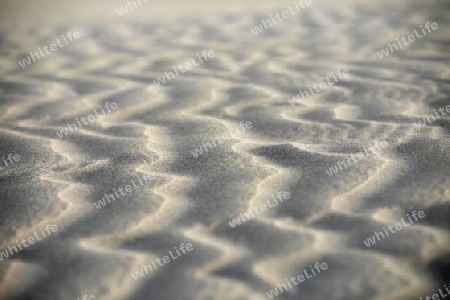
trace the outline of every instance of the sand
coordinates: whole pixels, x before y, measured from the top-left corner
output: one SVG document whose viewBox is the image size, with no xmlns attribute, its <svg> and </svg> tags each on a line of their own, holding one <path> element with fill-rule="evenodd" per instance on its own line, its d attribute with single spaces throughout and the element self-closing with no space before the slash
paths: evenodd
<svg viewBox="0 0 450 300">
<path fill-rule="evenodd" d="M 450 114 L 417 129 L 416 122 L 450 104 L 449 7 L 444 1 L 314 1 L 311 6 L 255 36 L 250 30 L 272 15 L 286 10 L 292 1 L 259 3 L 255 1 L 203 2 L 149 2 L 121 17 L 115 11 L 127 1 L 104 2 L 44 1 L 24 5 L 7 1 L 0 15 L 0 157 L 18 153 L 22 159 L 0 171 L 0 253 L 49 224 L 58 225 L 58 231 L 0 262 L 0 299 L 76 299 L 88 294 L 104 300 L 209 300 L 269 299 L 265 293 L 318 262 L 327 262 L 328 269 L 281 294 L 275 299 L 356 299 L 398 300 L 421 299 L 449 282 L 450 221 Z M 375 53 L 428 22 L 438 22 L 439 29 L 381 59 Z M 414 211 L 423 211 L 426 217 L 367 248 L 363 242 L 385 226 L 393 225 Z M 82 36 L 24 68 L 17 63 L 39 47 L 49 46 L 68 32 L 78 31 Z M 152 82 L 205 50 L 214 50 L 215 56 L 158 87 Z M 192 244 L 194 249 L 137 280 L 130 275 L 183 244 Z M 293 106 L 287 100 L 345 68 L 351 75 Z M 279 192 L 289 192 L 291 197 L 234 228 L 228 223 L 255 206 L 260 207 Z M 330 177 L 325 171 L 383 139 L 388 144 Z M 114 102 L 119 106 L 61 138 L 56 135 L 66 126 Z M 155 178 L 98 210 L 93 204 L 146 175 Z M 243 121 L 252 123 L 252 128 L 224 138 Z M 214 140 L 216 144 L 196 157 L 191 152 Z"/>
</svg>

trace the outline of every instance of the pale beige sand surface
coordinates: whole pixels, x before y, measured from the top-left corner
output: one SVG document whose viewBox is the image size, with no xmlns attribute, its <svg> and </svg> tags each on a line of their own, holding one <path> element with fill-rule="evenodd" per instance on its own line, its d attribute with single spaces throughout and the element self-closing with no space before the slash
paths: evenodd
<svg viewBox="0 0 450 300">
<path fill-rule="evenodd" d="M 330 268 L 282 294 L 275 299 L 398 300 L 419 299 L 450 282 L 449 268 L 450 232 L 450 119 L 448 115 L 418 130 L 414 124 L 438 108 L 450 105 L 450 10 L 445 1 L 314 1 L 312 6 L 255 36 L 249 29 L 275 13 L 285 10 L 292 2 L 231 1 L 227 2 L 199 1 L 150 1 L 120 18 L 115 11 L 127 1 L 97 2 L 42 1 L 26 2 L 3 1 L 0 17 L 0 157 L 16 152 L 22 160 L 0 172 L 0 252 L 48 224 L 57 224 L 58 232 L 0 262 L 0 299 L 77 299 L 89 294 L 104 300 L 209 300 L 268 299 L 265 293 L 318 262 L 326 262 Z M 428 22 L 438 22 L 439 29 L 381 60 L 375 53 Z M 22 69 L 17 62 L 71 30 L 80 32 L 81 38 Z M 136 281 L 130 274 L 183 243 L 192 243 L 194 250 Z M 349 69 L 351 76 L 292 107 L 287 100 L 340 69 Z M 288 191 L 292 198 L 233 229 L 228 222 L 281 191 Z M 425 211 L 426 217 L 368 248 L 363 241 L 415 210 Z M 152 83 L 175 65 L 186 63 L 204 50 L 214 50 L 215 57 L 159 87 Z M 55 133 L 107 102 L 116 102 L 119 108 L 61 139 Z M 155 180 L 98 210 L 92 203 L 145 174 L 154 174 Z M 332 177 L 325 170 L 374 143 L 384 139 L 389 145 Z M 243 121 L 251 121 L 253 127 L 195 158 L 190 152 Z"/>
</svg>

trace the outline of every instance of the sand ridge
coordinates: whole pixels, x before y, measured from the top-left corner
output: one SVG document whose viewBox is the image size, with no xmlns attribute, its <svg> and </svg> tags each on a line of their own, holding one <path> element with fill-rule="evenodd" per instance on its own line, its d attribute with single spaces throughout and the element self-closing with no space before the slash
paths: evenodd
<svg viewBox="0 0 450 300">
<path fill-rule="evenodd" d="M 157 15 L 164 5 L 176 7 L 173 1 L 158 6 L 152 2 L 120 17 L 113 10 L 126 3 L 122 1 L 90 6 L 99 18 L 66 13 L 67 20 L 50 19 L 36 26 L 39 17 L 27 19 L 13 30 L 0 25 L 0 134 L 2 154 L 19 153 L 21 160 L 0 173 L 1 207 L 0 251 L 45 224 L 58 224 L 58 233 L 0 263 L 0 299 L 77 299 L 86 294 L 101 299 L 214 300 L 267 299 L 265 293 L 292 275 L 299 274 L 318 261 L 327 263 L 329 269 L 277 297 L 281 299 L 359 299 L 410 300 L 435 291 L 443 275 L 429 267 L 437 260 L 445 258 L 450 248 L 448 215 L 450 198 L 449 115 L 418 129 L 415 124 L 435 108 L 449 105 L 448 7 L 434 2 L 402 1 L 346 2 L 314 1 L 308 9 L 254 35 L 249 29 L 291 3 L 230 2 L 230 7 L 208 3 L 199 11 L 203 1 L 194 2 L 192 15 L 172 9 L 169 16 Z M 425 22 L 437 20 L 440 28 L 425 38 L 380 60 L 376 51 Z M 424 210 L 426 218 L 368 248 L 362 243 L 375 232 L 414 210 Z M 16 62 L 70 30 L 81 32 L 79 40 L 24 68 Z M 145 264 L 182 244 L 191 243 L 195 250 L 136 281 L 129 275 Z M 152 82 L 205 49 L 214 50 L 215 57 L 159 86 Z M 289 192 L 291 198 L 233 228 L 228 222 L 281 191 Z M 351 75 L 322 91 L 291 105 L 287 100 L 340 69 L 348 69 Z M 143 175 L 155 175 L 155 180 L 97 210 L 92 203 Z M 118 108 L 60 139 L 56 132 L 107 103 L 117 103 Z M 330 177 L 325 170 L 371 146 L 375 140 L 385 140 L 389 145 Z M 253 125 L 195 158 L 190 151 L 217 136 L 235 130 L 245 120 Z M 43 7 L 57 9 L 60 4 L 48 2 Z M 22 16 L 16 3 L 10 12 Z M 24 277 L 24 284 L 13 283 L 15 277 Z M 49 8 L 43 15 L 55 15 Z"/>
</svg>

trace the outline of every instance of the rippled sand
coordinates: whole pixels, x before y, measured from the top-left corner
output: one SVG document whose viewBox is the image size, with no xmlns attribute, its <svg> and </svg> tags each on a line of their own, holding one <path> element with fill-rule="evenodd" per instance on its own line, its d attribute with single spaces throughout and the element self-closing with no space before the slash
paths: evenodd
<svg viewBox="0 0 450 300">
<path fill-rule="evenodd" d="M 450 27 L 449 6 L 443 1 L 340 2 L 328 3 L 316 1 L 308 9 L 254 36 L 250 30 L 270 15 L 287 9 L 291 1 L 270 7 L 243 1 L 220 5 L 195 3 L 195 9 L 184 3 L 184 7 L 171 6 L 167 17 L 161 4 L 149 3 L 121 18 L 114 11 L 126 1 L 106 5 L 69 2 L 63 15 L 31 3 L 26 10 L 6 6 L 2 14 L 21 26 L 0 26 L 0 156 L 18 152 L 22 160 L 0 172 L 0 247 L 2 251 L 49 223 L 58 225 L 59 232 L 0 262 L 0 299 L 74 299 L 93 294 L 97 299 L 208 300 L 268 299 L 265 293 L 318 261 L 327 263 L 329 268 L 275 299 L 349 299 L 409 300 L 432 294 L 450 280 L 448 269 L 450 262 L 450 170 L 449 115 L 418 130 L 414 124 L 435 109 L 450 105 Z M 79 30 L 82 38 L 22 69 L 17 62 L 39 47 L 50 44 L 70 30 Z M 362 242 L 384 226 L 395 223 L 414 210 L 424 210 L 426 218 L 368 248 Z M 381 60 L 375 53 L 428 22 L 437 22 L 440 29 Z M 351 76 L 292 107 L 287 101 L 309 85 L 320 82 L 339 69 L 349 69 Z M 192 243 L 194 250 L 136 281 L 130 274 L 183 243 Z M 288 191 L 293 197 L 234 229 L 227 223 L 280 191 Z M 56 132 L 107 102 L 116 102 L 120 108 L 60 140 Z M 185 63 L 204 50 L 213 50 L 216 57 L 159 87 L 152 82 L 176 65 Z M 331 177 L 324 171 L 368 146 L 376 140 L 386 140 L 389 146 Z M 154 174 L 155 180 L 98 210 L 92 203 L 145 174 Z M 196 158 L 190 152 L 243 121 L 252 121 L 253 127 Z"/>
</svg>

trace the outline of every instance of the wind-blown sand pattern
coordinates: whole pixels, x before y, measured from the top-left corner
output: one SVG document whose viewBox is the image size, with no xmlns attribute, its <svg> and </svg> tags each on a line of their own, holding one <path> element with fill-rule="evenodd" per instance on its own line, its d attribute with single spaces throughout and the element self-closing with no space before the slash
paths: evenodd
<svg viewBox="0 0 450 300">
<path fill-rule="evenodd" d="M 450 105 L 450 27 L 449 6 L 443 1 L 376 1 L 324 3 L 316 0 L 308 9 L 254 36 L 249 30 L 271 15 L 285 10 L 293 1 L 265 7 L 244 1 L 239 7 L 208 7 L 203 11 L 189 10 L 189 3 L 170 15 L 149 12 L 159 4 L 148 3 L 121 18 L 115 12 L 125 1 L 103 6 L 96 4 L 95 17 L 74 16 L 66 10 L 67 20 L 39 22 L 27 17 L 16 27 L 0 26 L 0 124 L 1 156 L 18 153 L 22 160 L 0 172 L 0 252 L 48 224 L 58 224 L 58 232 L 0 262 L 0 299 L 81 299 L 83 295 L 94 295 L 96 299 L 165 300 L 263 300 L 269 290 L 317 262 L 326 262 L 330 268 L 281 294 L 275 299 L 344 299 L 409 300 L 432 294 L 450 280 L 448 269 L 450 262 L 450 114 L 418 130 L 414 124 L 435 109 Z M 381 60 L 375 53 L 427 22 L 438 22 L 439 29 Z M 385 226 L 394 224 L 412 210 L 423 210 L 427 217 L 367 248 L 362 242 Z M 81 38 L 22 69 L 17 62 L 71 30 L 80 32 Z M 194 250 L 136 281 L 130 274 L 183 243 L 192 243 Z M 280 191 L 289 191 L 291 198 L 233 229 L 228 222 Z M 340 69 L 348 69 L 352 75 L 292 107 L 287 100 Z M 204 50 L 214 50 L 215 57 L 159 87 L 152 82 L 176 65 L 186 63 Z M 60 139 L 55 133 L 107 102 L 116 102 L 120 108 Z M 145 174 L 154 174 L 155 180 L 98 210 L 92 203 Z M 326 170 L 376 141 L 387 140 L 388 146 L 330 177 Z M 241 121 L 252 121 L 253 127 L 195 158 L 190 151 L 238 126 Z M 91 10 L 88 2 L 80 10 Z"/>
</svg>

